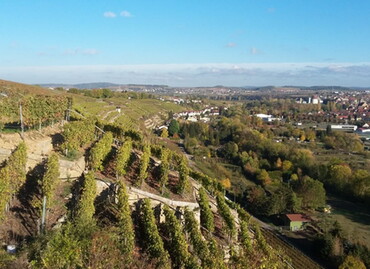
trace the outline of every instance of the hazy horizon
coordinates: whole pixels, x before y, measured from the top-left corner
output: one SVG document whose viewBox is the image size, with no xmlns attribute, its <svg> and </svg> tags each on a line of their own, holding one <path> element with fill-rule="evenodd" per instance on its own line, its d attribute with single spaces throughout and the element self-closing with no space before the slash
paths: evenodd
<svg viewBox="0 0 370 269">
<path fill-rule="evenodd" d="M 369 18 L 370 1 L 351 2 L 330 0 L 324 1 L 274 1 L 270 0 L 252 1 L 231 0 L 205 1 L 172 1 L 168 0 L 154 1 L 97 1 L 89 2 L 68 0 L 63 2 L 27 1 L 17 1 L 3 0 L 0 21 L 0 50 L 0 78 L 26 83 L 76 83 L 92 81 L 103 81 L 126 84 L 166 84 L 172 86 L 199 86 L 224 85 L 233 86 L 256 85 L 333 85 L 366 87 L 370 85 L 370 41 Z"/>
</svg>

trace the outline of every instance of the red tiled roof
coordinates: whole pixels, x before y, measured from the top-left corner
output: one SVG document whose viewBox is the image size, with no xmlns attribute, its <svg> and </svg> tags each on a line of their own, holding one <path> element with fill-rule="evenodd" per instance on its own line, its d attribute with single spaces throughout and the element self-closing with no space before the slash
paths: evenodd
<svg viewBox="0 0 370 269">
<path fill-rule="evenodd" d="M 291 221 L 296 221 L 309 222 L 310 220 L 302 215 L 303 214 L 286 214 L 287 218 Z"/>
</svg>

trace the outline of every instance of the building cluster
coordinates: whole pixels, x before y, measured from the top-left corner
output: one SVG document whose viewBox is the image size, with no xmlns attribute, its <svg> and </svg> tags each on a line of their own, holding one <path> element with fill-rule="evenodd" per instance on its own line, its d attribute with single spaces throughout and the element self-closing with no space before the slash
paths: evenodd
<svg viewBox="0 0 370 269">
<path fill-rule="evenodd" d="M 198 121 L 209 122 L 210 120 L 210 116 L 216 116 L 220 115 L 220 109 L 217 107 L 208 107 L 204 109 L 196 111 L 185 111 L 174 114 L 174 118 L 177 119 L 184 119 L 188 121 L 196 122 Z"/>
<path fill-rule="evenodd" d="M 363 91 L 353 91 L 349 92 L 331 92 L 324 95 L 315 95 L 311 97 L 301 97 L 295 99 L 296 103 L 303 104 L 323 104 L 327 106 L 327 112 L 323 111 L 323 110 L 316 113 L 319 116 L 324 116 L 327 118 L 333 118 L 337 120 L 345 122 L 352 121 L 370 121 L 370 96 L 369 92 Z M 312 112 L 311 115 L 315 114 L 315 112 Z"/>
<path fill-rule="evenodd" d="M 183 103 L 189 104 L 193 103 L 194 104 L 198 103 L 201 104 L 202 102 L 202 100 L 198 99 L 184 99 L 179 97 L 175 97 L 169 96 L 171 97 L 160 97 L 159 100 L 164 101 L 169 101 L 178 104 L 185 104 Z"/>
<path fill-rule="evenodd" d="M 334 112 L 337 118 L 344 120 L 359 121 L 370 121 L 370 106 L 368 103 L 370 100 L 369 95 L 363 93 L 360 95 L 350 94 L 346 94 L 342 93 L 332 97 L 331 99 L 327 99 L 327 103 L 332 102 L 336 105 L 337 111 Z"/>
<path fill-rule="evenodd" d="M 303 104 L 319 104 L 323 103 L 323 100 L 317 95 L 313 95 L 315 96 L 305 98 L 301 97 L 296 99 L 296 103 Z"/>
<path fill-rule="evenodd" d="M 282 119 L 283 118 L 277 117 L 272 116 L 274 115 L 262 114 L 256 114 L 255 116 L 262 119 L 263 121 L 268 122 L 281 121 Z"/>
</svg>

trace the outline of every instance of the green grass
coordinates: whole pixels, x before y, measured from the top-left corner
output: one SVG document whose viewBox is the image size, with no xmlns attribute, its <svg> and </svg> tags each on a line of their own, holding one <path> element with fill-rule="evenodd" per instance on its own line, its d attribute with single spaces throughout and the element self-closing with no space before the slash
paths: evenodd
<svg viewBox="0 0 370 269">
<path fill-rule="evenodd" d="M 329 219 L 338 221 L 347 237 L 352 241 L 361 243 L 365 245 L 370 248 L 370 210 L 364 207 L 363 205 L 346 201 L 336 197 L 328 197 L 328 204 L 332 206 L 332 214 L 325 214 Z"/>
</svg>

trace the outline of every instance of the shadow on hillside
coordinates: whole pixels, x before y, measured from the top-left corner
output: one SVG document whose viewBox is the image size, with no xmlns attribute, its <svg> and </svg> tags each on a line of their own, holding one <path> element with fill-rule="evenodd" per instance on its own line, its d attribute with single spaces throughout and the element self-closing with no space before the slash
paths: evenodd
<svg viewBox="0 0 370 269">
<path fill-rule="evenodd" d="M 95 215 L 101 224 L 109 226 L 113 223 L 117 223 L 118 220 L 116 214 L 117 214 L 117 210 L 116 206 L 114 202 L 115 192 L 111 185 L 110 187 L 103 190 L 96 198 L 94 202 L 95 208 Z"/>
<path fill-rule="evenodd" d="M 54 149 L 58 148 L 59 146 L 63 144 L 64 140 L 63 136 L 61 135 L 63 134 L 57 133 L 55 134 L 53 134 L 50 136 L 52 140 L 52 144 Z"/>
<path fill-rule="evenodd" d="M 337 198 L 333 198 L 329 197 L 327 203 L 333 207 L 333 213 L 342 215 L 351 220 L 355 222 L 359 223 L 363 225 L 370 225 L 370 210 L 359 204 L 354 203 Z"/>
<path fill-rule="evenodd" d="M 84 180 L 84 174 L 82 174 L 79 178 L 73 181 L 70 190 L 71 188 L 71 192 L 72 196 L 67 203 L 66 206 L 69 213 L 68 219 L 73 219 L 74 215 L 75 216 L 78 205 L 78 200 L 79 202 L 81 191 L 82 193 L 82 188 Z"/>
<path fill-rule="evenodd" d="M 42 200 L 39 183 L 38 181 L 42 178 L 45 172 L 45 161 L 44 161 L 36 166 L 30 171 L 27 174 L 25 183 L 22 185 L 16 197 L 19 202 L 10 209 L 10 210 L 19 221 L 30 236 L 34 235 L 38 233 L 40 217 L 41 217 Z"/>
</svg>

